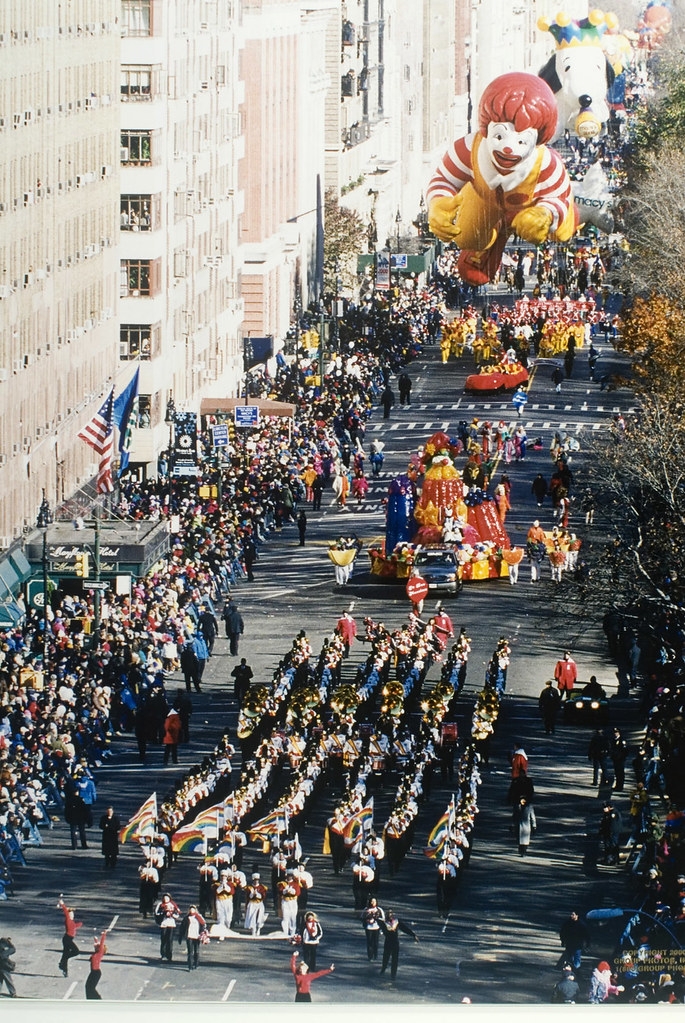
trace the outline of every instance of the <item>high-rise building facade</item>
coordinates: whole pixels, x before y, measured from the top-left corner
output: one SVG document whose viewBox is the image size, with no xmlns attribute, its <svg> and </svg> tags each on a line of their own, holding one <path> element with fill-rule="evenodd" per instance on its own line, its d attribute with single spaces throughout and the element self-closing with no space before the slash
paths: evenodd
<svg viewBox="0 0 685 1023">
<path fill-rule="evenodd" d="M 236 172 L 243 149 L 240 109 L 242 93 L 238 74 L 241 12 L 240 0 L 121 0 L 120 145 L 121 196 L 120 201 L 119 358 L 133 374 L 134 363 L 140 368 L 139 428 L 136 432 L 130 463 L 148 472 L 156 472 L 156 458 L 169 436 L 164 414 L 171 396 L 177 409 L 197 409 L 201 395 L 236 395 L 240 380 L 242 303 L 238 249 L 238 225 L 243 205 Z"/>
<path fill-rule="evenodd" d="M 93 452 L 75 436 L 112 385 L 117 368 L 117 301 L 118 167 L 119 145 L 117 92 L 120 38 L 119 16 L 120 0 L 73 0 L 67 5 L 48 0 L 0 4 L 0 490 L 0 547 L 6 547 L 35 521 L 44 488 L 50 504 L 61 501 L 93 474 Z"/>
</svg>

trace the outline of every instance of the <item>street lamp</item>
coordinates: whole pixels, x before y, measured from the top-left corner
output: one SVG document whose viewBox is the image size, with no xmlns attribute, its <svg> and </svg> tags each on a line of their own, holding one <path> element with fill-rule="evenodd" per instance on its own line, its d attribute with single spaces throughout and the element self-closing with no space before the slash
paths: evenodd
<svg viewBox="0 0 685 1023">
<path fill-rule="evenodd" d="M 48 671 L 49 642 L 48 637 L 48 601 L 49 597 L 48 582 L 47 535 L 49 525 L 54 520 L 46 496 L 46 492 L 43 488 L 42 499 L 37 519 L 37 527 L 43 529 L 42 558 L 43 590 L 43 668 L 44 672 Z"/>
<path fill-rule="evenodd" d="M 644 916 L 663 929 L 675 943 L 679 949 L 684 948 L 674 933 L 661 921 L 655 917 L 641 909 L 637 909 L 614 907 L 615 908 L 597 909 L 589 910 L 585 915 L 587 921 L 598 921 L 619 918 L 627 914 Z"/>
<path fill-rule="evenodd" d="M 398 207 L 395 218 L 396 226 L 397 249 L 398 254 L 400 250 L 400 237 L 401 213 Z"/>
</svg>

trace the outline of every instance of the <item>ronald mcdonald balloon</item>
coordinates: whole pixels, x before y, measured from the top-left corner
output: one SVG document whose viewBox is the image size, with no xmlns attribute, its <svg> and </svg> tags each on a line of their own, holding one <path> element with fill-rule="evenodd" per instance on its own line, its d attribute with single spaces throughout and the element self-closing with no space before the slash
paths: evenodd
<svg viewBox="0 0 685 1023">
<path fill-rule="evenodd" d="M 570 180 L 560 156 L 544 144 L 553 137 L 557 121 L 557 107 L 549 86 L 536 75 L 514 71 L 498 77 L 486 87 L 479 105 L 479 130 L 455 141 L 442 159 L 427 189 L 430 229 L 442 241 L 456 243 L 461 250 L 457 269 L 463 280 L 474 286 L 485 284 L 495 276 L 509 235 L 514 232 L 525 241 L 540 245 L 548 240 L 565 242 L 571 238 L 577 225 Z"/>
</svg>

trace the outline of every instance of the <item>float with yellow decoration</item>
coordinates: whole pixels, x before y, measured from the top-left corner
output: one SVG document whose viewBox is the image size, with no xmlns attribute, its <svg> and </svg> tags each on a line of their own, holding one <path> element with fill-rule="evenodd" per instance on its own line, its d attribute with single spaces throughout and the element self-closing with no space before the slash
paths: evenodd
<svg viewBox="0 0 685 1023">
<path fill-rule="evenodd" d="M 416 460 L 420 470 L 415 481 L 408 476 L 399 477 L 391 483 L 387 508 L 385 541 L 369 547 L 372 574 L 389 579 L 406 579 L 410 573 L 416 549 L 433 544 L 449 544 L 456 551 L 459 577 L 463 582 L 508 576 L 508 566 L 502 554 L 511 547 L 510 539 L 499 518 L 494 501 L 483 491 L 475 487 L 468 489 L 453 462 L 461 450 L 457 441 L 440 430 L 430 438 Z"/>
<path fill-rule="evenodd" d="M 479 373 L 469 375 L 465 382 L 464 391 L 472 393 L 478 393 L 514 390 L 523 384 L 527 383 L 529 376 L 527 369 L 518 361 L 511 362 L 505 359 L 493 366 L 482 366 Z"/>
</svg>

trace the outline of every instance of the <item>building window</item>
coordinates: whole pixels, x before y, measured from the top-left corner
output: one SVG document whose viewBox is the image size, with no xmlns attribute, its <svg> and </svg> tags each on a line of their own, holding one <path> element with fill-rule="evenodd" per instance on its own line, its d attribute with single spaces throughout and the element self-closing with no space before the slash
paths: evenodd
<svg viewBox="0 0 685 1023">
<path fill-rule="evenodd" d="M 148 231 L 154 228 L 158 218 L 153 216 L 153 209 L 156 205 L 153 201 L 153 197 L 149 195 L 122 195 L 120 199 L 120 226 L 122 231 Z"/>
<path fill-rule="evenodd" d="M 152 353 L 152 325 L 130 324 L 121 324 L 120 329 L 120 360 L 125 361 L 136 360 L 149 361 Z"/>
<path fill-rule="evenodd" d="M 138 427 L 141 429 L 147 429 L 151 428 L 151 395 L 140 394 L 138 400 Z"/>
<path fill-rule="evenodd" d="M 122 36 L 151 36 L 151 0 L 121 0 L 121 26 Z"/>
<path fill-rule="evenodd" d="M 121 261 L 120 292 L 121 297 L 151 296 L 151 260 L 143 260 L 127 259 Z"/>
<path fill-rule="evenodd" d="M 120 92 L 122 101 L 146 101 L 151 99 L 151 91 L 152 71 L 149 66 L 122 66 L 121 71 L 121 79 Z"/>
<path fill-rule="evenodd" d="M 121 164 L 151 164 L 151 132 L 147 131 L 123 131 L 121 134 Z"/>
</svg>

